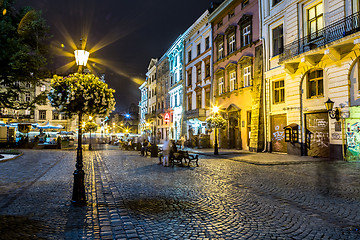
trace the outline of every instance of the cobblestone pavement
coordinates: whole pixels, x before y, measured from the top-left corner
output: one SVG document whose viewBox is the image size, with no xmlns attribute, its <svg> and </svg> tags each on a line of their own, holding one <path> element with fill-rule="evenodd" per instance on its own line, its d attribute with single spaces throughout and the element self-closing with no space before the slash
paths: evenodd
<svg viewBox="0 0 360 240">
<path fill-rule="evenodd" d="M 75 156 L 75 151 L 26 151 L 24 155 L 14 160 L 0 164 L 0 239 L 360 239 L 360 188 L 359 163 L 331 162 L 318 162 L 264 166 L 208 156 L 200 156 L 200 167 L 162 167 L 156 158 L 142 157 L 136 152 L 115 150 L 89 151 L 84 152 L 88 205 L 84 207 L 75 207 L 70 204 Z"/>
</svg>

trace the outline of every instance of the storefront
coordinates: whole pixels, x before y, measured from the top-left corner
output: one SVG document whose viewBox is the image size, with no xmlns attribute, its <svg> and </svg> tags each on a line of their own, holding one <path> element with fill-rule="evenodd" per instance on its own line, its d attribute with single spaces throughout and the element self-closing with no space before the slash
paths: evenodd
<svg viewBox="0 0 360 240">
<path fill-rule="evenodd" d="M 360 108 L 359 106 L 349 107 L 350 114 L 350 118 L 345 119 L 345 127 L 346 147 L 346 160 L 349 161 L 359 161 L 360 159 Z"/>
<path fill-rule="evenodd" d="M 305 114 L 306 122 L 306 139 L 307 155 L 317 157 L 325 157 L 325 158 L 329 157 L 329 117 L 327 112 L 318 112 L 312 113 Z"/>
</svg>

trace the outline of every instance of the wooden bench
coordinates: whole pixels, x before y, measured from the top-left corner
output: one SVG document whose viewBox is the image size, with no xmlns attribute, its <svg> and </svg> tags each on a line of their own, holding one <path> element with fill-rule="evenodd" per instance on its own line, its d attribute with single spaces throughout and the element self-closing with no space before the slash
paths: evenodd
<svg viewBox="0 0 360 240">
<path fill-rule="evenodd" d="M 179 151 L 173 154 L 169 159 L 169 163 L 174 167 L 175 164 L 179 164 L 180 166 L 184 166 L 183 161 L 184 159 L 185 165 L 186 163 L 189 168 L 190 166 L 191 161 L 197 162 L 196 163 L 196 165 L 199 166 L 198 161 L 198 155 L 189 154 L 188 151 L 184 151 L 180 150 Z"/>
</svg>

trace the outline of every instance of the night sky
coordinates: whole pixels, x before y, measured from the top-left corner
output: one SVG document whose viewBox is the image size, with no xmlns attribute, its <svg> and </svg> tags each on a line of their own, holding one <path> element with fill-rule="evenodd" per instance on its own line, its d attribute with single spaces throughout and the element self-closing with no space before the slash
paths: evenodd
<svg viewBox="0 0 360 240">
<path fill-rule="evenodd" d="M 170 0 L 70 0 L 53 1 L 48 0 L 19 0 L 17 4 L 31 6 L 38 10 L 42 10 L 43 14 L 49 25 L 53 36 L 51 44 L 54 56 L 51 68 L 58 74 L 70 73 L 74 68 L 60 68 L 74 60 L 71 56 L 65 57 L 63 53 L 73 53 L 71 41 L 80 46 L 80 38 L 87 38 L 86 50 L 92 49 L 96 46 L 101 46 L 102 48 L 91 54 L 91 58 L 101 59 L 96 62 L 88 62 L 96 71 L 105 73 L 105 78 L 110 87 L 116 90 L 115 96 L 117 111 L 124 111 L 133 103 L 138 104 L 140 98 L 139 85 L 145 78 L 145 74 L 151 58 L 160 58 L 177 38 L 181 34 L 196 21 L 206 9 L 210 7 L 211 0 L 184 0 L 178 1 Z"/>
</svg>

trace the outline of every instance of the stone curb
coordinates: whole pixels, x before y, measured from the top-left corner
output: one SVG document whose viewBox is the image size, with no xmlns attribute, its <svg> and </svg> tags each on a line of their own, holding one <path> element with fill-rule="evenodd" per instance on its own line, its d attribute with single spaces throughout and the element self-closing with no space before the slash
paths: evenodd
<svg viewBox="0 0 360 240">
<path fill-rule="evenodd" d="M 261 162 L 263 161 L 258 162 L 253 160 L 245 159 L 236 159 L 232 157 L 228 158 L 224 156 L 232 155 L 236 155 L 236 153 L 234 154 L 224 154 L 216 155 L 202 152 L 202 153 L 195 151 L 187 150 L 193 154 L 203 155 L 206 156 L 210 156 L 216 158 L 225 158 L 225 159 L 234 161 L 241 162 L 254 165 L 263 166 L 283 165 L 291 165 L 308 164 L 322 162 L 342 162 L 344 161 L 334 160 L 325 159 L 313 160 L 306 160 L 300 161 L 302 160 L 289 161 L 285 161 L 287 162 L 281 161 L 282 160 L 276 162 L 272 161 L 266 162 Z"/>
<path fill-rule="evenodd" d="M 15 160 L 16 159 L 24 154 L 22 151 L 21 153 L 14 157 L 2 160 L 0 158 L 0 162 L 6 162 L 11 160 Z"/>
</svg>

